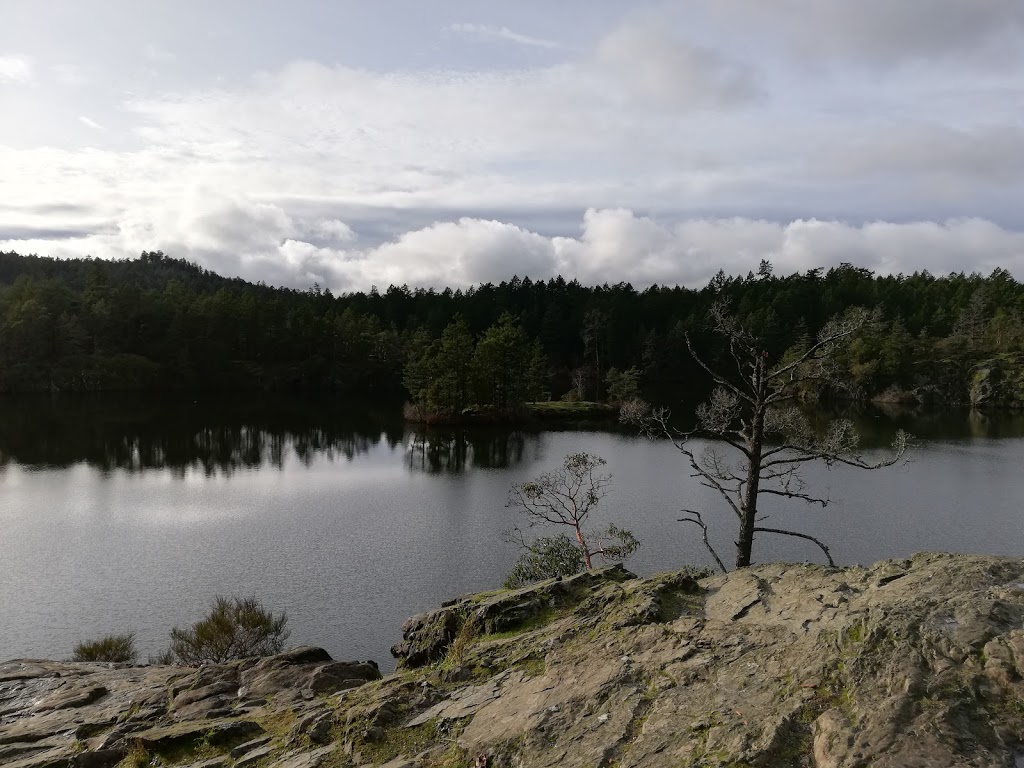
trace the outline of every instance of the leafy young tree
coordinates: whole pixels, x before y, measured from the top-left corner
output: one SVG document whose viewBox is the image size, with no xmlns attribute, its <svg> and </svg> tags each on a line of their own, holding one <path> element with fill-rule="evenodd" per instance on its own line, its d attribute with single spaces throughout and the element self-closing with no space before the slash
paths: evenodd
<svg viewBox="0 0 1024 768">
<path fill-rule="evenodd" d="M 188 629 L 172 629 L 169 652 L 177 663 L 187 666 L 196 666 L 206 663 L 219 663 L 236 659 L 267 656 L 281 652 L 290 633 L 286 628 L 287 618 L 285 612 L 275 615 L 266 609 L 256 597 L 238 598 L 217 596 L 209 614 Z"/>
<path fill-rule="evenodd" d="M 802 383 L 835 381 L 838 375 L 833 363 L 838 347 L 869 321 L 868 313 L 857 310 L 823 326 L 815 342 L 774 362 L 754 335 L 728 313 L 726 305 L 718 302 L 711 311 L 712 328 L 726 339 L 731 367 L 708 365 L 686 337 L 690 353 L 717 385 L 709 400 L 697 408 L 695 429 L 683 431 L 670 424 L 668 409 L 661 408 L 640 419 L 650 433 L 668 437 L 683 456 L 702 485 L 717 492 L 737 519 L 736 568 L 751 565 L 755 536 L 762 532 L 808 539 L 821 548 L 830 565 L 834 565 L 828 546 L 816 538 L 801 532 L 765 526 L 759 512 L 759 499 L 768 495 L 825 507 L 830 501 L 807 490 L 800 469 L 809 462 L 822 461 L 829 467 L 841 464 L 868 470 L 893 465 L 904 456 L 910 437 L 901 430 L 896 434 L 891 457 L 878 462 L 868 462 L 858 451 L 859 438 L 850 420 L 834 419 L 822 433 L 815 430 L 800 410 L 792 405 Z M 722 570 L 726 568 L 709 541 L 707 527 L 699 510 L 683 510 L 686 516 L 680 520 L 700 526 L 705 544 Z M 712 438 L 698 454 L 693 438 Z"/>
<path fill-rule="evenodd" d="M 593 569 L 593 556 L 599 556 L 606 561 L 621 561 L 630 556 L 639 546 L 639 542 L 629 531 L 610 525 L 603 531 L 591 531 L 586 528 L 587 520 L 594 509 L 607 494 L 612 477 L 599 471 L 607 462 L 599 456 L 582 452 L 567 455 L 558 469 L 543 474 L 534 480 L 515 485 L 510 492 L 508 506 L 518 509 L 526 515 L 529 528 L 544 525 L 570 528 L 586 569 Z M 529 550 L 520 530 L 516 528 L 509 532 L 509 537 Z"/>
</svg>

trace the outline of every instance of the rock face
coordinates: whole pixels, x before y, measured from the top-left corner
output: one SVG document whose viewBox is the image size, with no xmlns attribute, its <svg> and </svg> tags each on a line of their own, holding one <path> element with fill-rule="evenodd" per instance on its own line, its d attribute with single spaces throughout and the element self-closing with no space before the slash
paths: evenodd
<svg viewBox="0 0 1024 768">
<path fill-rule="evenodd" d="M 1019 356 L 1004 355 L 977 365 L 971 372 L 969 398 L 972 406 L 981 409 L 1024 409 L 1024 361 Z"/>
<path fill-rule="evenodd" d="M 770 564 L 696 582 L 681 573 L 640 580 L 617 568 L 510 592 L 466 597 L 409 621 L 397 650 L 400 671 L 377 681 L 373 664 L 337 664 L 318 649 L 302 649 L 277 657 L 195 670 L 21 661 L 0 665 L 0 764 L 20 767 L 91 766 L 160 764 L 305 768 L 355 766 L 466 768 L 483 751 L 492 767 L 816 766 L 820 768 L 943 766 L 1014 766 L 1024 747 L 1024 560 L 952 555 L 923 555 L 864 568 L 834 569 L 800 565 Z"/>
</svg>

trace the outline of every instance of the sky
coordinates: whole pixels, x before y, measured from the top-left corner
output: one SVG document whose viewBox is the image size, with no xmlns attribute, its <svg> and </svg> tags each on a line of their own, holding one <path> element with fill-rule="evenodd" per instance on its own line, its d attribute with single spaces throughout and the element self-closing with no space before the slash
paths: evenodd
<svg viewBox="0 0 1024 768">
<path fill-rule="evenodd" d="M 537 279 L 561 274 L 588 283 L 704 285 L 718 270 L 743 275 L 768 258 L 779 275 L 847 262 L 882 273 L 1007 270 L 1024 280 L 1024 2 L 1017 0 L 680 0 L 669 2 L 550 0 L 289 0 L 0 0 L 0 249 L 60 257 L 130 258 L 150 249 L 191 260 L 222 274 L 304 289 L 316 282 L 337 292 L 389 286 L 453 287 L 526 276 Z"/>
</svg>

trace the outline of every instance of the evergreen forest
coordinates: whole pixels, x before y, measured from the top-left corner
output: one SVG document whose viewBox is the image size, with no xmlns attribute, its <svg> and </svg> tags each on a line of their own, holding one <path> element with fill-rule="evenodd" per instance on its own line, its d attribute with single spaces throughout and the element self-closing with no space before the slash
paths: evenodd
<svg viewBox="0 0 1024 768">
<path fill-rule="evenodd" d="M 401 398 L 449 410 L 473 404 L 505 408 L 527 400 L 609 400 L 637 385 L 652 401 L 684 392 L 701 393 L 709 384 L 686 350 L 686 334 L 708 359 L 725 365 L 728 351 L 707 327 L 708 310 L 717 301 L 727 300 L 731 312 L 758 335 L 768 355 L 781 356 L 794 346 L 807 345 L 827 320 L 859 306 L 873 310 L 875 321 L 865 326 L 840 357 L 848 385 L 842 392 L 816 393 L 833 397 L 961 404 L 986 396 L 996 405 L 1017 405 L 1024 348 L 1024 286 L 1000 268 L 990 274 L 880 275 L 849 265 L 779 276 L 766 261 L 745 276 L 717 275 L 704 287 L 609 285 L 586 286 L 562 277 L 535 281 L 526 276 L 462 289 L 431 290 L 401 286 L 335 295 L 315 284 L 307 290 L 278 288 L 217 275 L 193 263 L 148 251 L 136 259 L 109 261 L 0 253 L 0 392 L 199 390 L 319 391 Z"/>
</svg>

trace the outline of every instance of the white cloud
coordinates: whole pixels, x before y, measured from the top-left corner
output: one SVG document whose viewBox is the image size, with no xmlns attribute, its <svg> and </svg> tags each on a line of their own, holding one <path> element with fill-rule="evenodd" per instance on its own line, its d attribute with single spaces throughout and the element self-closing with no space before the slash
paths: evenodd
<svg viewBox="0 0 1024 768">
<path fill-rule="evenodd" d="M 79 116 L 78 118 L 79 122 L 88 127 L 94 130 L 101 131 L 107 130 L 101 125 L 87 116 Z"/>
<path fill-rule="evenodd" d="M 31 61 L 28 57 L 17 55 L 0 56 L 0 83 L 5 83 L 23 84 L 31 82 L 34 78 L 33 66 Z"/>
<path fill-rule="evenodd" d="M 735 276 L 756 269 L 761 259 L 770 259 L 779 275 L 849 262 L 887 275 L 927 269 L 935 274 L 976 270 L 986 273 L 999 266 L 1020 277 L 1024 272 L 1024 232 L 1009 230 L 982 219 L 900 223 L 878 221 L 856 226 L 839 221 L 797 220 L 786 223 L 740 218 L 661 222 L 625 209 L 587 210 L 578 237 L 548 237 L 508 223 L 476 218 L 434 223 L 373 247 L 354 247 L 353 243 L 313 244 L 324 231 L 323 220 L 302 225 L 276 206 L 214 196 L 210 191 L 196 189 L 177 206 L 154 207 L 149 216 L 123 215 L 109 232 L 55 242 L 38 239 L 0 241 L 0 250 L 46 253 L 59 256 L 90 255 L 107 258 L 154 249 L 189 258 L 222 273 L 302 288 L 317 282 L 339 292 L 395 284 L 442 288 L 501 281 L 516 274 L 542 280 L 562 273 L 589 284 L 628 281 L 639 288 L 653 283 L 702 286 L 720 269 Z M 334 221 L 328 228 L 344 232 L 342 222 Z"/>
<path fill-rule="evenodd" d="M 326 239 L 335 243 L 348 243 L 354 241 L 357 237 L 355 231 L 347 224 L 337 219 L 325 219 L 317 222 L 313 229 L 316 234 Z"/>
<path fill-rule="evenodd" d="M 562 47 L 558 42 L 551 40 L 530 36 L 515 32 L 507 27 L 470 23 L 458 23 L 445 27 L 448 31 L 467 36 L 477 40 L 491 42 L 496 41 L 509 42 L 523 46 L 547 49 L 558 49 Z"/>
</svg>

